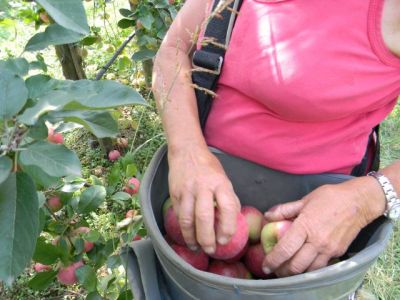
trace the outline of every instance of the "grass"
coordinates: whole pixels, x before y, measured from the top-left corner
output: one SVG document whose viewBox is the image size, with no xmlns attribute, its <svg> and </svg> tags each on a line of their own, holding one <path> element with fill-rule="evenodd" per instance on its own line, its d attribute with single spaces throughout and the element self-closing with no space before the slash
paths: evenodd
<svg viewBox="0 0 400 300">
<path fill-rule="evenodd" d="M 380 299 L 383 300 L 396 300 L 400 299 L 400 221 L 395 224 L 393 235 L 386 249 L 379 258 L 374 266 L 369 271 L 365 280 L 365 287 Z M 386 166 L 395 160 L 400 158 L 400 119 L 400 105 L 397 106 L 388 118 L 381 124 L 381 165 Z"/>
</svg>

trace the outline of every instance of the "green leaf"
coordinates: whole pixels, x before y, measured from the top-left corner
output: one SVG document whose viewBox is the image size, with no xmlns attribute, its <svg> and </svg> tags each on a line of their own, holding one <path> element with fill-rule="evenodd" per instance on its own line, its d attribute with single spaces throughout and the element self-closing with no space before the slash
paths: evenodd
<svg viewBox="0 0 400 300">
<path fill-rule="evenodd" d="M 96 36 L 90 36 L 86 37 L 81 41 L 82 45 L 87 46 L 89 46 L 95 44 L 97 42 L 99 38 Z"/>
<path fill-rule="evenodd" d="M 114 269 L 122 265 L 121 257 L 118 255 L 113 255 L 109 257 L 108 256 L 107 263 L 107 267 L 111 269 Z"/>
<path fill-rule="evenodd" d="M 65 122 L 72 122 L 83 125 L 86 128 L 98 138 L 111 137 L 115 137 L 118 133 L 118 125 L 112 116 L 109 111 L 61 111 L 57 112 L 52 112 L 48 114 L 48 119 L 52 122 L 57 122 L 61 120 Z"/>
<path fill-rule="evenodd" d="M 35 166 L 42 169 L 47 175 L 54 177 L 61 177 L 69 175 L 80 175 L 81 167 L 80 161 L 75 153 L 67 148 L 63 145 L 47 143 L 43 141 L 39 141 L 27 146 L 25 150 L 20 152 L 19 161 L 22 167 L 27 166 Z"/>
<path fill-rule="evenodd" d="M 145 28 L 148 30 L 151 30 L 152 25 L 155 20 L 151 13 L 148 13 L 144 15 L 139 17 L 138 19 L 140 20 L 144 27 Z"/>
<path fill-rule="evenodd" d="M 139 51 L 134 53 L 132 56 L 132 60 L 137 61 L 142 61 L 146 60 L 151 59 L 156 55 L 156 51 L 147 49 L 142 49 L 144 50 L 139 50 Z"/>
<path fill-rule="evenodd" d="M 49 188 L 55 186 L 61 180 L 57 177 L 54 177 L 50 176 L 42 170 L 42 168 L 37 166 L 31 165 L 32 166 L 24 165 L 26 166 L 22 166 L 23 171 L 30 175 L 31 177 L 35 183 L 39 188 Z"/>
<path fill-rule="evenodd" d="M 4 156 L 0 157 L 0 184 L 4 182 L 9 176 L 10 173 L 12 169 L 13 163 L 11 159 L 7 156 Z"/>
<path fill-rule="evenodd" d="M 40 4 L 54 20 L 57 23 L 62 26 L 78 33 L 86 35 L 89 34 L 89 27 L 87 21 L 85 10 L 83 5 L 82 0 L 67 0 L 69 1 L 61 0 L 36 0 L 36 2 Z"/>
<path fill-rule="evenodd" d="M 10 71 L 6 69 L 0 71 L 0 120 L 4 119 L 8 119 L 12 117 L 16 114 L 22 109 L 26 102 L 28 97 L 28 91 L 22 78 Z"/>
<path fill-rule="evenodd" d="M 26 79 L 25 83 L 27 88 L 28 88 L 29 94 L 29 98 L 34 99 L 40 96 L 46 92 L 50 87 L 50 85 L 53 80 L 50 76 L 39 74 L 40 75 L 35 75 L 30 77 Z"/>
<path fill-rule="evenodd" d="M 9 59 L 5 61 L 0 61 L 0 70 L 2 69 L 6 69 L 14 74 L 21 76 L 22 76 L 26 75 L 29 71 L 29 64 L 26 59 L 22 58 L 17 58 L 15 59 Z"/>
<path fill-rule="evenodd" d="M 84 191 L 81 194 L 78 206 L 78 212 L 84 214 L 88 213 L 96 209 L 102 204 L 105 199 L 106 195 L 106 191 L 104 187 L 102 186 L 95 186 L 97 185 L 90 187 Z"/>
<path fill-rule="evenodd" d="M 103 299 L 100 294 L 96 291 L 90 293 L 86 296 L 85 300 L 103 300 Z"/>
<path fill-rule="evenodd" d="M 77 269 L 75 272 L 79 282 L 80 283 L 90 292 L 95 291 L 97 284 L 97 280 L 95 271 L 90 267 L 90 266 L 86 265 Z"/>
<path fill-rule="evenodd" d="M 29 128 L 28 137 L 29 137 L 35 140 L 42 140 L 47 139 L 48 135 L 48 129 L 45 123 L 45 121 L 44 119 L 40 119 L 33 126 Z"/>
<path fill-rule="evenodd" d="M 99 232 L 95 230 L 90 230 L 88 233 L 84 234 L 84 240 L 94 243 L 98 241 L 99 240 L 101 236 Z"/>
<path fill-rule="evenodd" d="M 39 237 L 37 240 L 35 251 L 33 255 L 33 260 L 40 263 L 47 265 L 48 265 L 52 264 L 56 262 L 58 258 L 62 256 L 62 254 L 59 249 L 59 247 L 57 247 L 51 244 L 45 242 L 47 241 L 42 237 Z"/>
<path fill-rule="evenodd" d="M 7 285 L 11 285 L 15 279 L 25 268 L 31 260 L 35 247 L 39 224 L 38 219 L 38 213 L 39 211 L 37 193 L 32 179 L 25 173 L 20 172 L 16 173 L 11 173 L 7 180 L 0 184 L 0 235 L 1 239 L 0 248 L 0 280 L 4 281 Z"/>
<path fill-rule="evenodd" d="M 111 199 L 117 201 L 126 201 L 131 199 L 131 195 L 127 193 L 123 192 L 118 192 L 112 196 Z"/>
<path fill-rule="evenodd" d="M 137 168 L 135 164 L 129 164 L 126 168 L 126 175 L 127 177 L 131 177 L 135 176 L 137 172 Z"/>
<path fill-rule="evenodd" d="M 136 22 L 135 21 L 130 19 L 125 19 L 125 18 L 118 21 L 117 26 L 120 28 L 125 29 L 130 27 L 134 27 L 136 24 Z"/>
<path fill-rule="evenodd" d="M 44 271 L 46 272 L 41 272 L 39 273 L 27 283 L 29 288 L 34 290 L 39 291 L 46 289 L 53 281 L 57 274 L 57 271 Z"/>
<path fill-rule="evenodd" d="M 122 9 L 119 10 L 120 14 L 124 17 L 128 18 L 132 16 L 134 14 L 131 10 L 122 8 Z"/>
<path fill-rule="evenodd" d="M 42 88 L 46 88 L 46 93 L 41 95 L 36 105 L 25 110 L 23 114 L 18 117 L 19 122 L 29 125 L 33 125 L 41 115 L 51 111 L 70 110 L 84 110 L 93 109 L 91 110 L 107 109 L 123 105 L 142 104 L 147 104 L 143 97 L 137 92 L 131 88 L 122 84 L 112 81 L 105 80 L 99 81 L 82 80 L 76 81 L 58 81 L 52 80 L 47 83 L 42 82 Z M 51 86 L 50 91 L 47 85 Z"/>
<path fill-rule="evenodd" d="M 30 39 L 25 47 L 25 51 L 35 51 L 42 50 L 46 48 L 51 45 L 59 45 L 77 42 L 81 40 L 84 36 L 74 31 L 65 28 L 57 24 L 52 24 L 46 27 L 45 32 L 37 33 Z"/>
<path fill-rule="evenodd" d="M 123 291 L 122 291 L 117 299 L 118 300 L 134 300 L 133 295 L 131 290 L 125 290 Z"/>
</svg>

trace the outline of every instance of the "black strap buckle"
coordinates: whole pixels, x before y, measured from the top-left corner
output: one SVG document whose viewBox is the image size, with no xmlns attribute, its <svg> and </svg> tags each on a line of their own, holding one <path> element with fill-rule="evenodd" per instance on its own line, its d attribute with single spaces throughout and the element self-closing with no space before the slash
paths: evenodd
<svg viewBox="0 0 400 300">
<path fill-rule="evenodd" d="M 214 53 L 202 50 L 196 50 L 193 55 L 192 58 L 192 65 L 195 69 L 194 71 L 199 71 L 197 72 L 205 71 L 216 75 L 220 75 L 223 63 L 223 58 L 221 55 Z M 198 70 L 196 70 L 197 67 Z"/>
</svg>

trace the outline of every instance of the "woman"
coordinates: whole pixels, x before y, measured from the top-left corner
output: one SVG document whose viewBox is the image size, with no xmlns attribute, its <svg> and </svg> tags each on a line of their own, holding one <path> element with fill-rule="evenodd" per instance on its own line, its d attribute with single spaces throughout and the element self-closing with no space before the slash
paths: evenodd
<svg viewBox="0 0 400 300">
<path fill-rule="evenodd" d="M 341 1 L 295 0 L 244 0 L 229 45 L 212 110 L 207 121 L 204 139 L 199 123 L 194 92 L 190 76 L 193 39 L 207 16 L 208 0 L 188 0 L 169 29 L 156 58 L 153 85 L 168 142 L 169 176 L 170 192 L 185 240 L 193 250 L 200 246 L 208 253 L 213 253 L 216 243 L 225 244 L 236 230 L 235 215 L 240 209 L 240 204 L 219 162 L 208 150 L 207 143 L 227 152 L 281 171 L 299 174 L 332 172 L 348 174 L 363 158 L 371 130 L 391 112 L 400 93 L 400 0 Z M 341 184 L 322 186 L 299 200 L 279 206 L 275 211 L 265 214 L 268 220 L 296 218 L 290 230 L 266 257 L 263 267 L 265 273 L 275 272 L 279 276 L 287 276 L 324 267 L 332 257 L 341 256 L 362 228 L 384 213 L 388 206 L 383 188 L 390 187 L 400 192 L 400 161 L 380 170 L 390 181 L 390 185 L 383 187 L 374 176 L 361 176 Z M 220 213 L 220 225 L 214 233 L 214 200 Z"/>
</svg>

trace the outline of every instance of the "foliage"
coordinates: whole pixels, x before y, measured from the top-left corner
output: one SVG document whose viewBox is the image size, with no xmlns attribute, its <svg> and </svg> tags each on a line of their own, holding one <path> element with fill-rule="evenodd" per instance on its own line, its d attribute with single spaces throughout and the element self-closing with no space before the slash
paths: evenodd
<svg viewBox="0 0 400 300">
<path fill-rule="evenodd" d="M 29 288 L 36 290 L 45 290 L 60 274 L 59 270 L 76 262 L 83 261 L 84 265 L 73 272 L 81 286 L 89 293 L 88 299 L 96 298 L 116 299 L 121 295 L 127 295 L 126 299 L 132 298 L 127 291 L 125 276 L 119 269 L 122 263 L 116 253 L 122 243 L 128 243 L 142 226 L 141 217 L 127 219 L 118 227 L 118 231 L 107 235 L 91 229 L 80 232 L 81 228 L 90 228 L 86 217 L 98 210 L 107 208 L 109 202 L 124 209 L 137 202 L 136 196 L 125 193 L 120 190 L 127 177 L 138 176 L 136 167 L 129 153 L 121 158 L 112 169 L 107 188 L 104 181 L 94 175 L 87 179 L 82 177 L 81 164 L 76 153 L 65 146 L 62 141 L 55 142 L 54 136 L 77 126 L 82 126 L 98 137 L 117 137 L 118 127 L 115 117 L 115 108 L 133 104 L 148 105 L 141 95 L 131 88 L 110 80 L 98 81 L 81 80 L 77 81 L 57 80 L 37 71 L 33 72 L 39 65 L 42 72 L 46 72 L 46 64 L 39 54 L 35 61 L 20 57 L 0 61 L 0 233 L 2 239 L 0 246 L 0 281 L 10 286 L 30 263 L 32 258 L 35 262 L 51 266 L 51 270 L 38 273 L 29 281 Z M 0 2 L 3 25 L 15 15 L 24 16 L 30 23 L 33 19 L 36 25 L 46 24 L 46 31 L 37 33 L 26 43 L 25 51 L 41 50 L 51 45 L 78 42 L 90 33 L 82 0 L 58 1 L 37 0 L 38 5 L 29 2 L 29 9 L 22 5 L 15 9 L 16 1 Z M 51 201 L 56 201 L 61 207 L 55 208 Z"/>
</svg>

